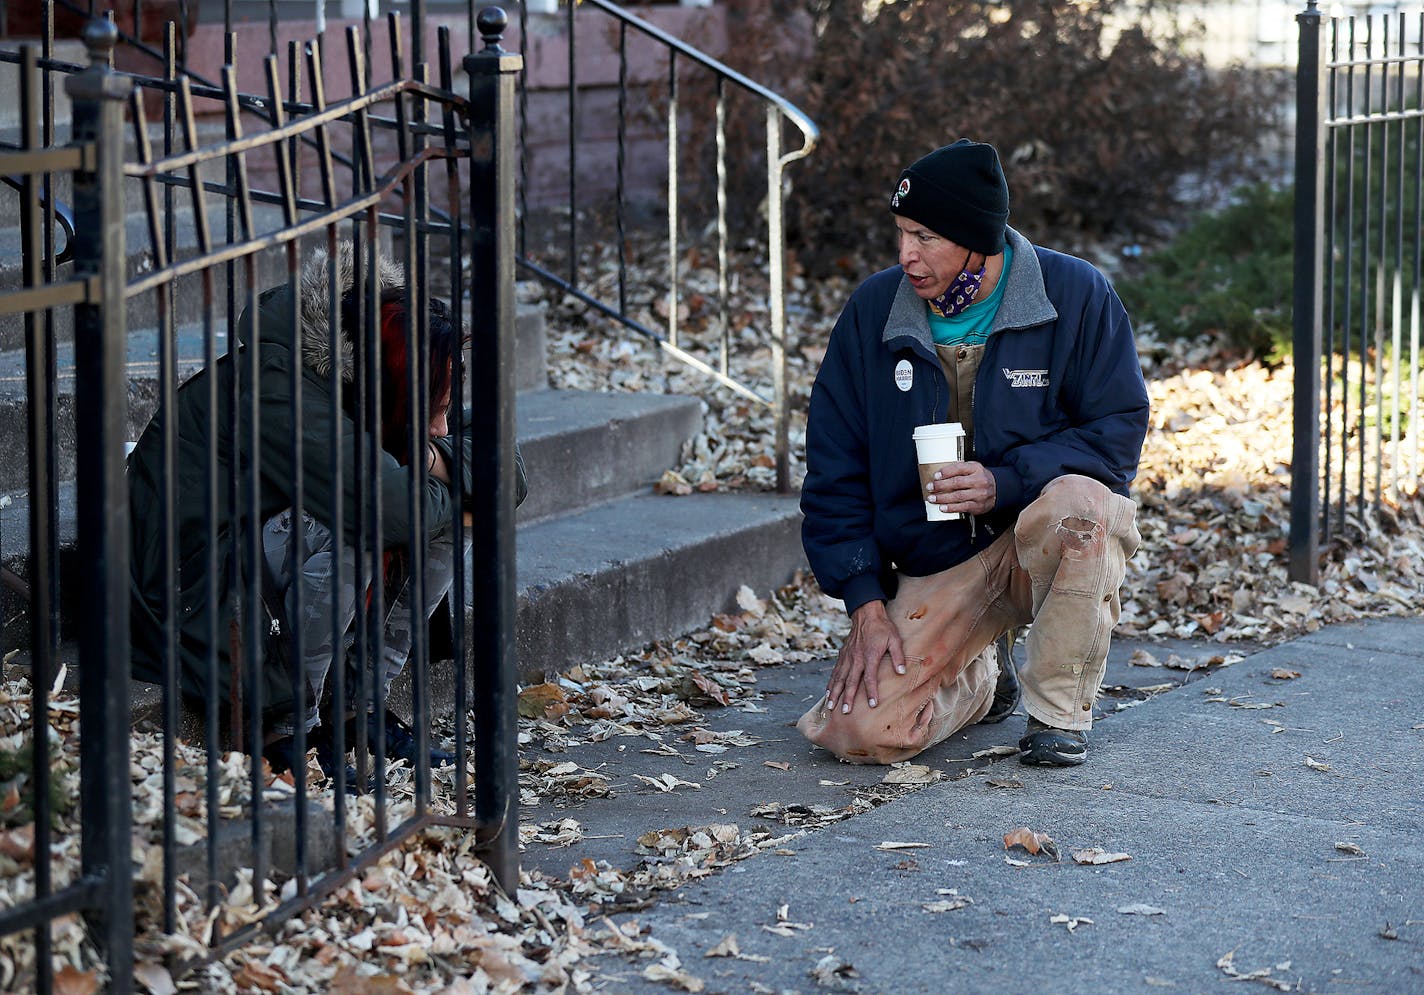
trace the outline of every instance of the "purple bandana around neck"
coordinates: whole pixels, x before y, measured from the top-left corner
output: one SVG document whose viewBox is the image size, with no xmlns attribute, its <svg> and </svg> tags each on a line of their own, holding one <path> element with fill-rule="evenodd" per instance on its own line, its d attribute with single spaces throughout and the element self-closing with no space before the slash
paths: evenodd
<svg viewBox="0 0 1424 995">
<path fill-rule="evenodd" d="M 986 271 L 986 266 L 982 264 L 976 273 L 971 273 L 966 270 L 961 271 L 952 281 L 944 293 L 928 301 L 928 305 L 937 316 L 944 318 L 954 317 L 964 312 L 975 302 Z"/>
</svg>

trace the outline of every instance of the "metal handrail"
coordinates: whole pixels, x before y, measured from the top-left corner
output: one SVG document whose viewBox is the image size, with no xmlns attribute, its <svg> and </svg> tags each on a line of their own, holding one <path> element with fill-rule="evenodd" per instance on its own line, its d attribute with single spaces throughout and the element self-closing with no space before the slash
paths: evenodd
<svg viewBox="0 0 1424 995">
<path fill-rule="evenodd" d="M 53 263 L 57 265 L 69 262 L 73 258 L 72 241 L 75 233 L 72 210 L 69 205 L 57 198 L 52 198 L 55 222 L 64 234 L 64 243 L 62 248 L 54 254 Z M 10 187 L 19 193 L 23 193 L 23 184 L 19 177 L 8 175 L 0 175 L 0 183 Z M 42 192 L 40 203 L 42 208 L 52 201 L 45 198 Z M 10 148 L 0 144 L 0 148 Z"/>
<path fill-rule="evenodd" d="M 787 99 L 692 46 L 607 0 L 579 0 L 583 6 L 596 7 L 661 43 L 724 77 L 779 108 L 801 130 L 804 140 L 803 148 L 787 155 L 783 161 L 789 163 L 810 153 L 819 139 L 819 129 L 806 114 Z"/>
<path fill-rule="evenodd" d="M 819 139 L 819 130 L 807 114 L 789 100 L 693 46 L 607 0 L 584 0 L 567 5 L 569 44 L 569 188 L 568 275 L 567 279 L 528 258 L 522 240 L 518 263 L 527 273 L 592 307 L 624 327 L 657 343 L 666 353 L 751 400 L 769 406 L 774 412 L 776 483 L 781 493 L 790 492 L 787 389 L 785 373 L 785 246 L 782 186 L 784 167 L 812 153 Z M 668 151 L 668 322 L 665 332 L 657 332 L 628 315 L 626 295 L 626 268 L 621 249 L 624 239 L 624 160 L 626 97 L 626 41 L 629 28 L 667 49 L 669 70 Z M 575 11 L 578 6 L 597 9 L 617 21 L 620 70 L 619 81 L 618 195 L 619 285 L 617 305 L 598 301 L 578 285 L 577 181 Z M 768 397 L 730 375 L 729 362 L 726 157 L 725 104 L 728 83 L 762 102 L 766 111 L 767 195 L 768 305 L 773 371 L 772 397 Z M 722 300 L 720 354 L 715 367 L 686 352 L 678 343 L 678 98 L 677 94 L 679 57 L 714 74 L 717 81 L 717 215 L 719 286 Z M 791 151 L 782 153 L 782 119 L 790 121 L 801 134 L 801 145 Z M 527 18 L 521 7 L 521 37 L 528 37 Z M 522 216 L 528 217 L 527 201 Z"/>
</svg>

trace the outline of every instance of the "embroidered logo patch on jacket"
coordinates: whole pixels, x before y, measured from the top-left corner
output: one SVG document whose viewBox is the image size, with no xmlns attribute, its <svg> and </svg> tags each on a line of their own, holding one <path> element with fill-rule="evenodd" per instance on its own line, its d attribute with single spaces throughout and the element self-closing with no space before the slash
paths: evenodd
<svg viewBox="0 0 1424 995">
<path fill-rule="evenodd" d="M 1008 381 L 1010 386 L 1016 388 L 1041 388 L 1049 386 L 1048 370 L 1017 370 L 1003 369 L 1002 371 Z"/>
</svg>

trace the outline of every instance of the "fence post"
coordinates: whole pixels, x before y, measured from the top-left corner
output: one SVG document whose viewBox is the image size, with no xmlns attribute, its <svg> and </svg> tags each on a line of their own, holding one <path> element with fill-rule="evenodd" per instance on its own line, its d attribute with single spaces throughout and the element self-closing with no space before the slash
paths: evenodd
<svg viewBox="0 0 1424 995">
<path fill-rule="evenodd" d="M 1298 15 L 1299 35 L 1296 120 L 1294 204 L 1293 346 L 1294 362 L 1292 488 L 1289 543 L 1289 579 L 1315 585 L 1319 574 L 1320 486 L 1319 466 L 1321 430 L 1320 391 L 1322 334 L 1325 142 L 1325 92 L 1321 59 L 1322 17 L 1315 0 L 1309 0 L 1307 9 Z"/>
<path fill-rule="evenodd" d="M 474 442 L 474 486 L 470 501 L 472 515 L 471 602 L 476 614 L 469 629 L 476 744 L 475 814 L 483 858 L 510 895 L 518 885 L 517 678 L 515 611 L 514 447 L 515 443 L 514 343 L 515 155 L 515 74 L 523 69 L 522 56 L 504 51 L 500 43 L 509 18 L 501 8 L 489 6 L 480 12 L 476 21 L 485 47 L 462 60 L 470 81 L 470 214 L 471 242 L 469 396 L 474 398 L 469 428 Z"/>
<path fill-rule="evenodd" d="M 107 954 L 110 993 L 132 991 L 133 921 L 131 858 L 128 512 L 124 471 L 127 394 L 125 381 L 126 313 L 125 221 L 123 189 L 123 105 L 132 85 L 111 70 L 110 59 L 119 34 L 112 22 L 95 19 L 83 29 L 90 67 L 65 82 L 73 104 L 73 141 L 93 147 L 95 160 L 75 175 L 75 276 L 90 281 L 85 302 L 76 308 L 74 327 L 77 537 L 81 574 L 69 580 L 82 586 L 79 602 L 88 613 L 79 631 L 82 844 L 83 874 L 99 886 L 98 910 L 89 914 L 90 927 Z"/>
</svg>

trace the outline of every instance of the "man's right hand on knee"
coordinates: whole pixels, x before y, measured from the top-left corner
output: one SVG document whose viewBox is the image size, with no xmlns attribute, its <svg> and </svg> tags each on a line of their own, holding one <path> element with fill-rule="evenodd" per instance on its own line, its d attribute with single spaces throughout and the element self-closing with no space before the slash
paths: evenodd
<svg viewBox="0 0 1424 995">
<path fill-rule="evenodd" d="M 842 713 L 849 713 L 863 682 L 869 706 L 873 708 L 878 704 L 878 680 L 880 663 L 888 656 L 897 673 L 906 673 L 903 646 L 898 632 L 888 615 L 884 602 L 876 600 L 861 605 L 851 615 L 851 630 L 840 652 L 828 686 L 826 707 L 833 710 L 839 705 Z"/>
</svg>

